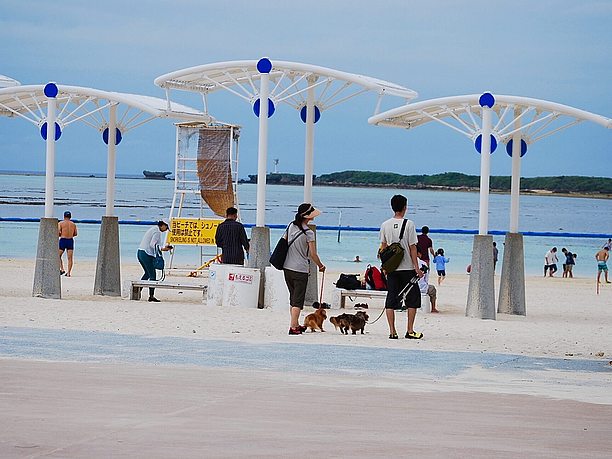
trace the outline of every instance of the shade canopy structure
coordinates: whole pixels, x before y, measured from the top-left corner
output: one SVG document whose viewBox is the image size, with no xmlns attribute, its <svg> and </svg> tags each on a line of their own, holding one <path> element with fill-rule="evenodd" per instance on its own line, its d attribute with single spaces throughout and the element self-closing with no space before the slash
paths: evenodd
<svg viewBox="0 0 612 459">
<path fill-rule="evenodd" d="M 202 95 L 205 111 L 208 112 L 208 94 L 223 90 L 230 92 L 251 105 L 257 117 L 265 111 L 266 115 L 260 117 L 258 168 L 258 210 L 256 226 L 260 227 L 264 225 L 265 190 L 259 187 L 265 186 L 267 143 L 267 118 L 273 115 L 277 105 L 281 103 L 287 104 L 299 111 L 306 128 L 304 201 L 312 202 L 312 191 L 314 124 L 319 120 L 321 113 L 364 93 L 371 92 L 377 94 L 377 102 L 372 112 L 377 113 L 385 96 L 401 97 L 406 102 L 418 96 L 415 91 L 396 84 L 367 76 L 349 73 L 315 65 L 263 58 L 258 60 L 247 60 L 220 62 L 192 67 L 165 74 L 155 79 L 155 84 L 165 89 L 168 99 L 172 90 L 196 92 Z M 269 99 L 268 104 L 260 105 L 260 99 Z"/>
<path fill-rule="evenodd" d="M 519 132 L 528 145 L 584 121 L 590 121 L 612 129 L 612 119 L 569 106 L 549 101 L 525 97 L 495 94 L 494 98 L 495 102 L 492 108 L 497 117 L 491 130 L 497 141 L 505 143 L 512 138 L 513 133 Z M 421 125 L 434 121 L 453 129 L 473 140 L 481 131 L 482 108 L 479 101 L 482 94 L 472 94 L 427 100 L 402 106 L 370 117 L 368 123 L 376 125 L 412 129 Z M 514 128 L 517 118 L 521 121 L 521 127 Z M 521 114 L 513 115 L 516 108 Z"/>
<path fill-rule="evenodd" d="M 123 111 L 118 114 L 117 125 L 123 134 L 155 118 L 171 118 L 179 120 L 204 122 L 209 123 L 215 120 L 209 115 L 187 106 L 164 99 L 148 96 L 106 91 L 84 87 L 61 85 L 56 85 L 58 92 L 55 97 L 57 104 L 56 122 L 62 128 L 78 121 L 95 128 L 99 129 L 108 125 L 108 119 L 105 109 L 113 105 L 120 106 Z M 45 93 L 45 85 L 20 85 L 0 89 L 0 116 L 18 116 L 36 125 L 43 123 L 47 116 L 45 108 L 49 99 Z"/>
<path fill-rule="evenodd" d="M 346 100 L 368 91 L 375 92 L 381 98 L 386 95 L 399 97 L 409 101 L 419 95 L 412 90 L 393 83 L 370 77 L 336 70 L 319 66 L 295 62 L 272 60 L 272 67 L 268 73 L 271 86 L 268 97 L 276 104 L 285 103 L 297 109 L 305 107 L 308 89 L 312 87 L 316 90 L 315 97 L 317 108 L 322 111 L 332 108 Z M 155 79 L 155 84 L 168 90 L 174 89 L 195 92 L 203 94 L 205 106 L 207 109 L 207 95 L 220 90 L 226 90 L 252 104 L 258 98 L 260 90 L 259 80 L 262 74 L 257 67 L 259 60 L 239 60 L 207 64 L 188 68 L 165 74 Z"/>
<path fill-rule="evenodd" d="M 114 215 L 114 204 L 116 147 L 127 132 L 157 118 L 169 118 L 208 124 L 215 121 L 210 115 L 169 100 L 147 96 L 105 91 L 84 87 L 61 85 L 51 82 L 44 85 L 19 85 L 0 89 L 0 116 L 21 118 L 35 125 L 46 144 L 45 189 L 45 214 L 41 221 L 34 281 L 33 295 L 52 298 L 61 298 L 61 284 L 59 276 L 59 259 L 57 255 L 57 219 L 53 218 L 55 162 L 55 144 L 67 127 L 74 123 L 80 122 L 99 131 L 104 142 L 108 145 L 106 204 L 100 235 L 94 294 L 119 296 L 121 292 L 120 276 L 118 219 Z"/>
<path fill-rule="evenodd" d="M 0 74 L 0 88 L 10 87 L 17 86 L 21 84 L 20 82 L 11 78 L 7 76 L 3 75 Z"/>
<path fill-rule="evenodd" d="M 475 236 L 472 258 L 470 282 L 466 315 L 494 320 L 495 314 L 492 251 L 492 237 L 488 235 L 488 206 L 490 163 L 490 154 L 494 152 L 499 144 L 506 144 L 506 151 L 512 159 L 510 230 L 506 237 L 498 311 L 525 315 L 524 259 L 522 237 L 518 232 L 521 157 L 526 154 L 529 146 L 540 140 L 584 121 L 590 121 L 607 128 L 612 128 L 612 119 L 573 107 L 549 101 L 525 97 L 486 93 L 447 97 L 409 104 L 370 117 L 369 123 L 376 125 L 410 129 L 432 122 L 437 122 L 469 138 L 481 156 L 479 223 L 479 235 Z"/>
</svg>

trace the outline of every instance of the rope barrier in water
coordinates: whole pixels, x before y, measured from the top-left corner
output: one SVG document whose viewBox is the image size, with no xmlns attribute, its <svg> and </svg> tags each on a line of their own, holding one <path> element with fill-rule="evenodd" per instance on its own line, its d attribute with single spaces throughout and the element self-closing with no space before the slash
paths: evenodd
<svg viewBox="0 0 612 459">
<path fill-rule="evenodd" d="M 581 238 L 606 239 L 612 237 L 612 235 L 607 233 L 556 232 L 551 232 L 523 231 L 521 235 L 532 237 L 556 237 Z M 317 226 L 317 231 L 341 231 L 364 232 L 379 232 L 381 228 L 375 227 L 330 226 Z M 430 228 L 429 233 L 436 234 L 453 234 L 474 235 L 478 234 L 478 230 L 460 229 Z M 0 217 L 0 222 L 37 223 L 41 220 L 36 218 Z M 139 225 L 144 226 L 155 225 L 158 221 L 138 220 L 119 220 L 119 225 Z M 87 224 L 101 224 L 101 220 L 89 219 L 74 219 L 74 223 Z M 496 230 L 489 230 L 488 235 L 504 236 L 508 231 Z M 267 227 L 271 229 L 285 229 L 287 225 L 281 224 L 268 224 Z M 255 224 L 249 223 L 244 223 L 245 228 L 250 228 L 255 227 Z"/>
</svg>

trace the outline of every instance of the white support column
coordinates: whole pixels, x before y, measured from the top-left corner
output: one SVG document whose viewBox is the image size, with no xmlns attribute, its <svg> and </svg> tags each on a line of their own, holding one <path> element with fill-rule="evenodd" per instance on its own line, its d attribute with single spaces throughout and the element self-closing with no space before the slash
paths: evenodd
<svg viewBox="0 0 612 459">
<path fill-rule="evenodd" d="M 488 210 L 489 198 L 490 176 L 491 135 L 492 125 L 492 110 L 487 106 L 483 106 L 481 149 L 480 191 L 479 220 L 479 235 L 486 235 L 488 232 Z"/>
<path fill-rule="evenodd" d="M 266 186 L 267 160 L 268 115 L 269 81 L 269 73 L 261 73 L 260 80 L 260 90 L 259 99 L 260 103 L 259 120 L 258 164 L 257 195 L 256 227 L 265 227 Z"/>
<path fill-rule="evenodd" d="M 57 102 L 55 97 L 49 97 L 47 100 L 47 117 L 46 121 L 47 125 L 46 154 L 46 168 L 45 191 L 45 218 L 52 218 L 54 211 L 54 185 L 55 163 L 55 135 L 56 113 Z"/>
<path fill-rule="evenodd" d="M 107 179 L 106 186 L 106 205 L 105 216 L 113 216 L 114 212 L 115 183 L 116 167 L 116 115 L 117 105 L 110 105 L 109 113 L 108 140 Z"/>
<path fill-rule="evenodd" d="M 308 203 L 312 203 L 313 174 L 314 168 L 314 133 L 315 111 L 314 103 L 315 95 L 315 90 L 313 85 L 317 80 L 309 78 L 308 82 L 309 86 L 307 94 L 306 105 L 306 122 L 305 155 L 304 178 L 304 202 Z"/>
<path fill-rule="evenodd" d="M 521 126 L 521 121 L 519 118 L 521 111 L 519 108 L 514 108 L 514 114 L 515 120 L 514 129 L 517 129 L 512 138 L 512 165 L 511 188 L 510 219 L 509 233 L 518 233 L 519 229 L 519 209 L 520 189 L 521 167 L 521 134 L 518 130 Z"/>
</svg>

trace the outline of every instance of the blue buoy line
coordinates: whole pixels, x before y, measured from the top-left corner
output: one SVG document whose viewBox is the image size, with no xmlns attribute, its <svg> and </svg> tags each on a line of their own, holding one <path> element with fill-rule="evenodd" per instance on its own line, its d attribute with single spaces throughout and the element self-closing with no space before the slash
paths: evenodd
<svg viewBox="0 0 612 459">
<path fill-rule="evenodd" d="M 568 232 L 549 232 L 525 231 L 520 233 L 525 236 L 536 237 L 554 237 L 606 239 L 612 237 L 612 235 L 607 233 L 590 233 Z M 380 232 L 380 227 L 340 226 L 323 226 L 317 226 L 317 231 L 344 231 L 367 232 Z M 429 232 L 433 234 L 456 234 L 473 235 L 478 234 L 478 230 L 460 229 L 430 228 Z M 37 218 L 0 217 L 0 222 L 37 223 L 41 220 Z M 155 225 L 158 221 L 138 220 L 119 220 L 119 225 L 139 225 L 144 226 Z M 80 220 L 72 220 L 76 223 L 87 224 L 101 224 L 101 220 L 89 219 L 82 219 Z M 499 236 L 504 236 L 509 231 L 495 230 L 489 230 L 487 234 Z M 286 229 L 286 224 L 268 224 L 267 227 L 271 229 Z M 252 228 L 256 224 L 248 223 L 244 223 L 245 228 Z"/>
</svg>

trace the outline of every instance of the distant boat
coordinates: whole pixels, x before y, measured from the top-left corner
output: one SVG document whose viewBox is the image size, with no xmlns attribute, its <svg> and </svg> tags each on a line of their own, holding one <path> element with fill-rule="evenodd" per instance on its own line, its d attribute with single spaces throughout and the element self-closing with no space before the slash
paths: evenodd
<svg viewBox="0 0 612 459">
<path fill-rule="evenodd" d="M 172 172 L 168 172 L 154 171 L 143 170 L 143 173 L 146 179 L 152 179 L 165 180 L 170 178 L 166 177 L 171 174 L 172 174 Z"/>
</svg>

